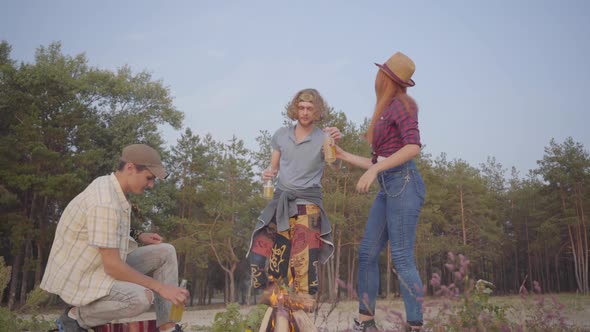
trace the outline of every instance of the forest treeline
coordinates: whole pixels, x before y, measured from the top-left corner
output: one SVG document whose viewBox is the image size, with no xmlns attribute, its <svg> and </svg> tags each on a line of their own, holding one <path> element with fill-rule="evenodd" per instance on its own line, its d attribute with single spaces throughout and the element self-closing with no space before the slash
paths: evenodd
<svg viewBox="0 0 590 332">
<path fill-rule="evenodd" d="M 218 140 L 209 134 L 201 136 L 183 127 L 183 114 L 174 105 L 169 88 L 146 72 L 134 73 L 128 65 L 113 71 L 90 67 L 85 55 L 70 56 L 63 54 L 59 43 L 38 47 L 32 64 L 11 60 L 11 45 L 2 41 L 0 51 L 0 252 L 12 272 L 2 302 L 12 309 L 25 303 L 27 294 L 40 283 L 59 218 L 67 203 L 96 177 L 113 171 L 122 147 L 132 143 L 146 143 L 160 150 L 171 175 L 142 197 L 133 197 L 133 224 L 162 234 L 178 250 L 180 275 L 189 280 L 195 303 L 208 304 L 215 292 L 222 292 L 226 302 L 250 301 L 249 266 L 244 259 L 255 220 L 265 203 L 261 196 L 260 170 L 268 165 L 270 132 L 261 130 L 256 151 L 246 148 L 243 139 Z M 433 273 L 439 273 L 444 283 L 453 279 L 445 267 L 448 252 L 464 254 L 470 261 L 469 277 L 494 282 L 496 294 L 517 293 L 522 285 L 530 290 L 532 281 L 538 281 L 545 292 L 589 292 L 589 266 L 588 229 L 590 157 L 584 146 L 570 137 L 559 143 L 549 137 L 544 154 L 534 170 L 522 175 L 513 168 L 509 171 L 492 157 L 476 167 L 460 159 L 448 160 L 444 154 L 435 157 L 424 152 L 417 161 L 428 191 L 418 229 L 416 253 L 419 270 L 426 285 Z M 321 269 L 321 296 L 325 299 L 350 298 L 354 296 L 359 243 L 376 186 L 370 195 L 355 193 L 355 184 L 363 171 L 345 164 L 339 169 L 327 168 L 323 179 L 324 203 L 333 225 L 336 250 L 334 255 Z M 332 110 L 321 126 L 338 126 L 344 134 L 340 144 L 345 150 L 369 156 L 370 149 L 362 137 L 368 123 L 356 124 L 348 120 L 345 112 Z M 380 292 L 383 296 L 399 293 L 399 285 L 386 250 L 382 253 L 382 279 Z M 183 132 L 177 141 L 166 145 L 159 130 L 163 124 Z M 206 114 L 207 110 L 191 109 L 184 111 Z"/>
</svg>

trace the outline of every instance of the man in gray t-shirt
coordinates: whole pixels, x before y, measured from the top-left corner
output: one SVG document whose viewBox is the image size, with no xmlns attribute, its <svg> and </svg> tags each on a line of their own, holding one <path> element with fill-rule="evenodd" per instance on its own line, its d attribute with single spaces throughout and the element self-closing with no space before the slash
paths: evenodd
<svg viewBox="0 0 590 332">
<path fill-rule="evenodd" d="M 287 284 L 291 279 L 297 293 L 314 295 L 318 289 L 317 265 L 319 261 L 324 262 L 331 256 L 334 248 L 331 237 L 331 226 L 322 205 L 321 180 L 325 164 L 323 146 L 325 139 L 331 140 L 331 145 L 342 137 L 337 127 L 318 128 L 315 123 L 322 119 L 328 107 L 316 89 L 304 89 L 297 93 L 288 106 L 287 115 L 293 120 L 298 121 L 295 125 L 281 128 L 276 131 L 271 140 L 272 153 L 270 169 L 263 172 L 263 180 L 271 179 L 278 175 L 274 196 L 262 213 L 252 237 L 252 241 L 248 255 L 251 264 L 253 288 L 266 288 L 268 281 Z M 268 280 L 265 267 L 268 258 Z"/>
</svg>

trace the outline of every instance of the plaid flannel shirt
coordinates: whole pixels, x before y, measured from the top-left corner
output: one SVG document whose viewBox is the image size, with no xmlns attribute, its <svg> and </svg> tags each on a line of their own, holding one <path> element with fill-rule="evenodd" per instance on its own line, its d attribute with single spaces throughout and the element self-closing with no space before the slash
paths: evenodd
<svg viewBox="0 0 590 332">
<path fill-rule="evenodd" d="M 55 237 L 41 285 L 42 289 L 58 295 L 67 303 L 74 306 L 85 305 L 108 294 L 115 280 L 105 273 L 100 254 L 97 248 L 119 248 L 121 260 L 125 261 L 128 253 L 130 236 L 130 206 L 115 175 L 111 174 L 97 178 L 81 193 L 70 202 L 64 211 L 57 226 Z"/>
<path fill-rule="evenodd" d="M 385 110 L 381 114 L 379 120 L 375 123 L 372 146 L 373 150 L 373 162 L 375 164 L 378 156 L 388 157 L 407 144 L 416 144 L 421 146 L 420 139 L 420 133 L 418 127 L 417 105 L 411 99 L 407 99 L 407 106 L 400 98 L 394 98 Z"/>
</svg>

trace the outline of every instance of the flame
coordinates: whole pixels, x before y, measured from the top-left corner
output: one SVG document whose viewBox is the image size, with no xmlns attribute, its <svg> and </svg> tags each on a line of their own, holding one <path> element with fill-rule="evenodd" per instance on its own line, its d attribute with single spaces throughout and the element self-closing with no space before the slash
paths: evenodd
<svg viewBox="0 0 590 332">
<path fill-rule="evenodd" d="M 270 295 L 269 300 L 271 304 L 273 307 L 277 305 L 278 303 L 278 297 L 274 289 L 273 290 L 271 296 Z"/>
<path fill-rule="evenodd" d="M 275 281 L 270 277 L 271 282 L 265 291 L 268 296 L 268 302 L 274 309 L 270 320 L 268 323 L 268 327 L 274 331 L 277 327 L 286 331 L 291 332 L 297 331 L 297 325 L 293 312 L 301 309 L 308 312 L 313 306 L 313 296 L 306 293 L 299 293 L 298 289 L 298 283 L 290 274 L 288 280 L 289 280 L 288 285 L 285 285 L 280 282 L 272 282 Z M 276 315 L 281 315 L 285 315 L 286 321 L 278 320 Z M 288 326 L 281 326 L 286 323 Z"/>
</svg>

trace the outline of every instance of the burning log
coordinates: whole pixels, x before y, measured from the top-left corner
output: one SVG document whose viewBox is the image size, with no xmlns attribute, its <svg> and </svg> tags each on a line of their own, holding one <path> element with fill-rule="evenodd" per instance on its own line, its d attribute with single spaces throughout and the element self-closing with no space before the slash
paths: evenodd
<svg viewBox="0 0 590 332">
<path fill-rule="evenodd" d="M 271 321 L 273 314 L 274 308 L 272 307 L 268 307 L 266 311 L 260 326 L 259 332 L 265 332 L 267 331 L 267 327 L 271 326 Z"/>
<path fill-rule="evenodd" d="M 309 316 L 302 310 L 291 311 L 291 310 L 285 308 L 269 307 L 266 312 L 260 326 L 259 332 L 317 332 L 318 330 Z"/>
<path fill-rule="evenodd" d="M 301 310 L 296 310 L 298 311 L 293 312 L 292 316 L 293 316 L 295 322 L 295 326 L 297 326 L 299 332 L 300 331 L 305 332 L 309 331 L 314 332 L 318 331 L 318 330 L 309 316 L 305 312 Z"/>
<path fill-rule="evenodd" d="M 312 295 L 306 294 L 289 294 L 278 288 L 273 288 L 271 293 L 267 300 L 270 304 L 263 318 L 259 332 L 314 332 L 318 331 L 310 317 L 306 313 L 311 312 L 315 309 L 315 301 Z"/>
<path fill-rule="evenodd" d="M 259 332 L 317 332 L 318 330 L 307 313 L 312 313 L 315 309 L 316 299 L 312 295 L 305 293 L 300 293 L 293 289 L 293 280 L 291 279 L 288 285 L 281 285 L 278 283 L 271 282 L 264 291 L 260 302 L 269 304 L 269 307 L 265 313 L 260 327 Z"/>
<path fill-rule="evenodd" d="M 292 330 L 290 328 L 291 322 L 289 318 L 289 313 L 286 312 L 286 310 L 278 309 L 274 311 L 275 315 L 274 314 L 275 321 L 274 332 L 284 332 L 282 331 L 288 332 Z"/>
</svg>

